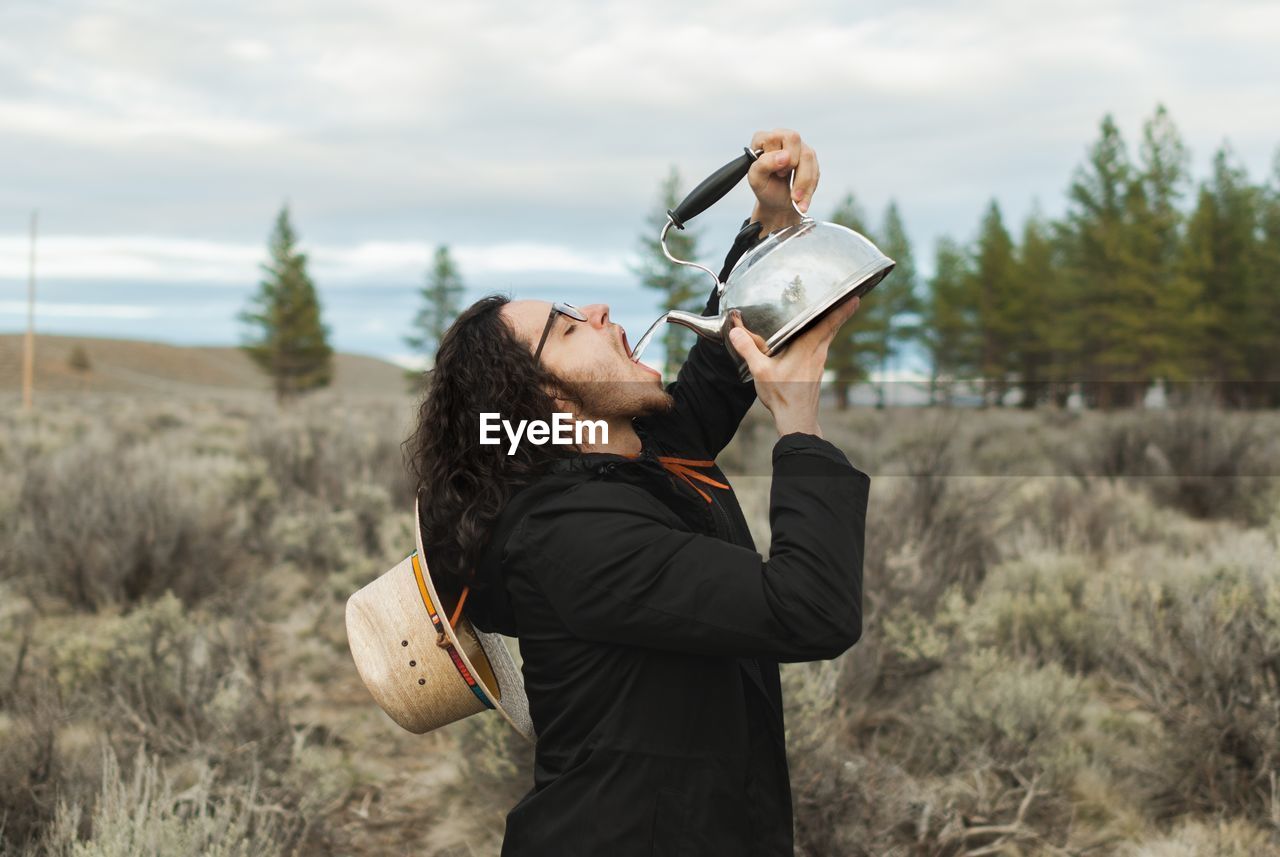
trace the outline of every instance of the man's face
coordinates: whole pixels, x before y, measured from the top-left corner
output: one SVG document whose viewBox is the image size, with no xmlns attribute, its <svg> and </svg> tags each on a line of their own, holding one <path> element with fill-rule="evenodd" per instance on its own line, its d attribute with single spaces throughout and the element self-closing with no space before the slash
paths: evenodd
<svg viewBox="0 0 1280 857">
<path fill-rule="evenodd" d="M 610 321 L 608 305 L 593 304 L 578 308 L 587 320 L 579 321 L 557 312 L 538 361 L 582 401 L 577 418 L 631 417 L 667 410 L 673 405 L 672 399 L 662 388 L 661 377 L 657 371 L 630 359 L 630 349 L 621 326 Z M 533 355 L 552 306 L 548 301 L 520 300 L 505 304 L 501 311 L 506 321 Z"/>
</svg>

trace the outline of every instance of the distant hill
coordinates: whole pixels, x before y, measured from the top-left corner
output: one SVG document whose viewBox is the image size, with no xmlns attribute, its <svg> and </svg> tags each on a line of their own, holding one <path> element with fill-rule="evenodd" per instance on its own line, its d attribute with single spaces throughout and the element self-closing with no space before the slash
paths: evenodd
<svg viewBox="0 0 1280 857">
<path fill-rule="evenodd" d="M 236 347 L 178 346 L 147 341 L 38 334 L 36 338 L 35 387 L 37 391 L 145 392 L 198 393 L 202 391 L 269 390 L 268 378 Z M 407 395 L 403 369 L 393 363 L 365 355 L 335 354 L 335 377 L 331 389 L 339 394 Z M 23 334 L 0 334 L 0 392 L 18 392 L 21 388 Z M 88 372 L 78 373 L 70 365 L 72 350 L 81 345 L 91 366 Z"/>
</svg>

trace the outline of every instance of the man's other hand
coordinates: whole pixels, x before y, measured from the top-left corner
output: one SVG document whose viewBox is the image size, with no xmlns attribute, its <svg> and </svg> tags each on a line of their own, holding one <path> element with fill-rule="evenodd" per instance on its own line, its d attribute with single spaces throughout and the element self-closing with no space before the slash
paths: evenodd
<svg viewBox="0 0 1280 857">
<path fill-rule="evenodd" d="M 762 222 L 764 234 L 800 221 L 800 217 L 792 206 L 793 195 L 797 208 L 806 212 L 818 183 L 820 171 L 815 151 L 802 140 L 798 132 L 790 129 L 778 128 L 769 131 L 757 131 L 752 137 L 750 146 L 753 151 L 763 149 L 762 153 L 752 165 L 748 173 L 748 181 L 758 200 L 751 218 Z M 795 175 L 793 188 L 789 177 L 794 169 Z"/>
</svg>

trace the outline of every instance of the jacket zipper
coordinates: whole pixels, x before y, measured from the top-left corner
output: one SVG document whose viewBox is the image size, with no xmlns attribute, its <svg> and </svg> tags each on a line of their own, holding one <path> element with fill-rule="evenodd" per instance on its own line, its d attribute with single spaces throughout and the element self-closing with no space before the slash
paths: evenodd
<svg viewBox="0 0 1280 857">
<path fill-rule="evenodd" d="M 735 528 L 731 519 L 726 510 L 723 509 L 717 496 L 713 494 L 711 503 L 712 511 L 712 517 L 716 524 L 716 534 L 719 536 L 732 543 L 737 544 Z M 719 525 L 723 521 L 723 528 Z"/>
<path fill-rule="evenodd" d="M 725 507 L 721 503 L 719 491 L 712 494 L 712 505 L 724 523 L 724 530 L 727 536 L 727 540 L 736 545 L 747 547 L 749 543 L 740 530 L 738 523 Z"/>
</svg>

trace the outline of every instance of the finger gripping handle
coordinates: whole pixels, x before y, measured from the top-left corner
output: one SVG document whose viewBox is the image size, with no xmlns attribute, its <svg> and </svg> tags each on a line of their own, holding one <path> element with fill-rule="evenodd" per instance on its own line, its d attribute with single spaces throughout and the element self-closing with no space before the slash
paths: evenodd
<svg viewBox="0 0 1280 857">
<path fill-rule="evenodd" d="M 757 155 L 752 150 L 744 147 L 744 154 L 718 169 L 699 184 L 673 209 L 669 209 L 667 213 L 674 225 L 679 229 L 684 229 L 685 222 L 700 214 L 722 198 L 746 176 Z"/>
</svg>

